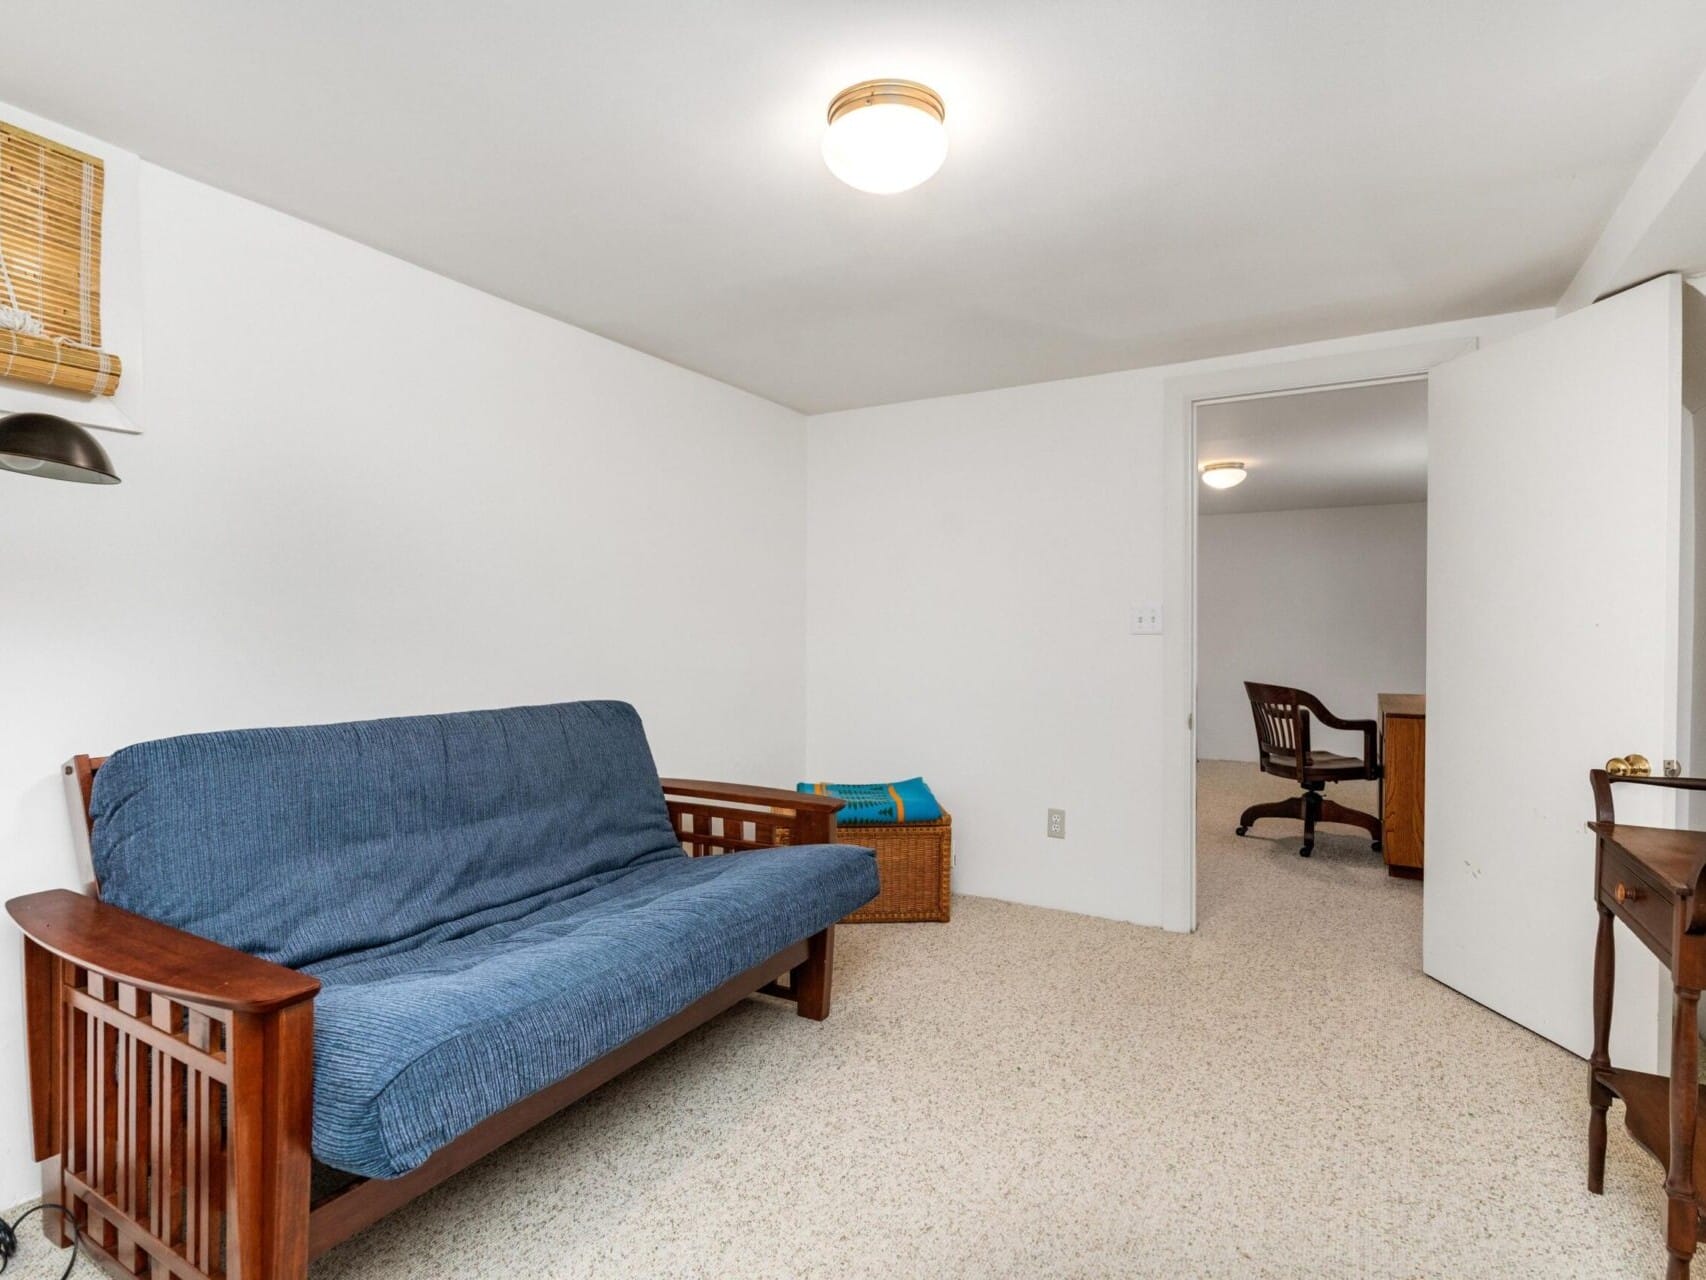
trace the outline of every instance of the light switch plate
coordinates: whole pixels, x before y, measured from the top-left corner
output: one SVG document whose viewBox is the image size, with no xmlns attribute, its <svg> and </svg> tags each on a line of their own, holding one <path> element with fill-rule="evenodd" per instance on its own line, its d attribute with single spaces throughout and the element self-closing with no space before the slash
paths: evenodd
<svg viewBox="0 0 1706 1280">
<path fill-rule="evenodd" d="M 1144 602 L 1132 606 L 1130 617 L 1130 633 L 1136 635 L 1162 635 L 1162 605 L 1158 602 Z"/>
</svg>

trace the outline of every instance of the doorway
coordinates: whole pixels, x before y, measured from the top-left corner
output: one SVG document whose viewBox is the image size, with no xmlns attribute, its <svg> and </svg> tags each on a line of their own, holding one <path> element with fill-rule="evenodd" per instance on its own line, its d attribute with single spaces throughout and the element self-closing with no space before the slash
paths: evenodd
<svg viewBox="0 0 1706 1280">
<path fill-rule="evenodd" d="M 1164 925 L 1184 932 L 1196 927 L 1196 405 L 1213 399 L 1427 374 L 1429 379 L 1429 572 L 1426 878 L 1422 965 L 1424 974 L 1580 1055 L 1590 1039 L 1593 840 L 1581 824 L 1592 812 L 1585 770 L 1613 755 L 1634 752 L 1690 767 L 1680 667 L 1696 640 L 1684 636 L 1683 556 L 1683 416 L 1706 402 L 1706 303 L 1678 278 L 1668 275 L 1563 316 L 1523 318 L 1483 350 L 1473 338 L 1353 351 L 1310 360 L 1284 359 L 1176 378 L 1165 384 L 1165 594 L 1170 611 L 1163 647 L 1162 774 L 1168 799 L 1163 834 L 1173 874 L 1164 888 Z M 1669 987 L 1660 968 L 1638 949 L 1625 947 L 1617 966 L 1612 1058 L 1639 1070 L 1663 1070 Z M 1618 818 L 1654 826 L 1679 826 L 1673 797 L 1620 798 Z"/>
<path fill-rule="evenodd" d="M 1425 679 L 1427 500 L 1427 380 L 1419 374 L 1294 391 L 1201 399 L 1194 403 L 1197 486 L 1196 557 L 1196 773 L 1199 910 L 1204 920 L 1250 896 L 1273 905 L 1287 898 L 1335 895 L 1412 969 L 1420 958 L 1420 840 L 1403 824 L 1382 844 L 1381 706 L 1421 710 Z M 1302 691 L 1312 705 L 1264 701 L 1258 714 L 1246 682 Z M 1308 754 L 1296 751 L 1298 735 L 1307 736 Z"/>
<path fill-rule="evenodd" d="M 1197 928 L 1196 696 L 1197 516 L 1198 489 L 1196 408 L 1199 403 L 1416 379 L 1445 362 L 1477 350 L 1476 338 L 1456 335 L 1384 345 L 1373 345 L 1327 355 L 1266 360 L 1172 378 L 1164 386 L 1164 598 L 1171 603 L 1162 638 L 1163 691 L 1161 732 L 1162 784 L 1165 796 L 1161 836 L 1169 854 L 1161 913 L 1164 928 L 1189 933 Z"/>
</svg>

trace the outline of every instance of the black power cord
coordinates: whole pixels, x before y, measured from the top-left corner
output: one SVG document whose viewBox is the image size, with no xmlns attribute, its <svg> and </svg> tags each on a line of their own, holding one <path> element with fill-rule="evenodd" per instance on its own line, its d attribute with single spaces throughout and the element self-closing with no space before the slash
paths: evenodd
<svg viewBox="0 0 1706 1280">
<path fill-rule="evenodd" d="M 61 1280 L 70 1276 L 77 1260 L 80 1242 L 80 1231 L 74 1218 L 61 1205 L 43 1202 L 25 1211 L 12 1223 L 0 1217 L 0 1274 L 4 1273 L 19 1249 L 17 1230 L 31 1214 L 52 1211 L 60 1213 L 73 1235 L 71 1255 Z"/>
</svg>

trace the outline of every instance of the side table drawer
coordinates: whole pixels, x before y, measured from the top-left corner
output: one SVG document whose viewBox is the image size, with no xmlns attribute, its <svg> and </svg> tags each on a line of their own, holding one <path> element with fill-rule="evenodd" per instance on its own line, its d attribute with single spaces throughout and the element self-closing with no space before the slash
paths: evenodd
<svg viewBox="0 0 1706 1280">
<path fill-rule="evenodd" d="M 1668 893 L 1648 880 L 1628 856 L 1607 843 L 1603 853 L 1600 889 L 1601 900 L 1651 948 L 1668 967 L 1670 963 L 1674 904 Z"/>
</svg>

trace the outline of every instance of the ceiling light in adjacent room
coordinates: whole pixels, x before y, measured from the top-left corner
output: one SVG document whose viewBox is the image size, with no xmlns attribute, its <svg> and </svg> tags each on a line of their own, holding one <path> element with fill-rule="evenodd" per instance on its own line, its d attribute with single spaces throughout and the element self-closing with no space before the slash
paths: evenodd
<svg viewBox="0 0 1706 1280">
<path fill-rule="evenodd" d="M 831 101 L 822 148 L 826 165 L 839 179 L 864 192 L 890 195 L 918 186 L 936 173 L 946 157 L 945 109 L 941 97 L 926 86 L 905 80 L 872 80 L 846 88 Z"/>
<path fill-rule="evenodd" d="M 1243 482 L 1246 477 L 1245 463 L 1239 462 L 1221 462 L 1204 465 L 1201 469 L 1201 478 L 1203 483 L 1211 488 L 1223 490 L 1232 488 Z"/>
</svg>

